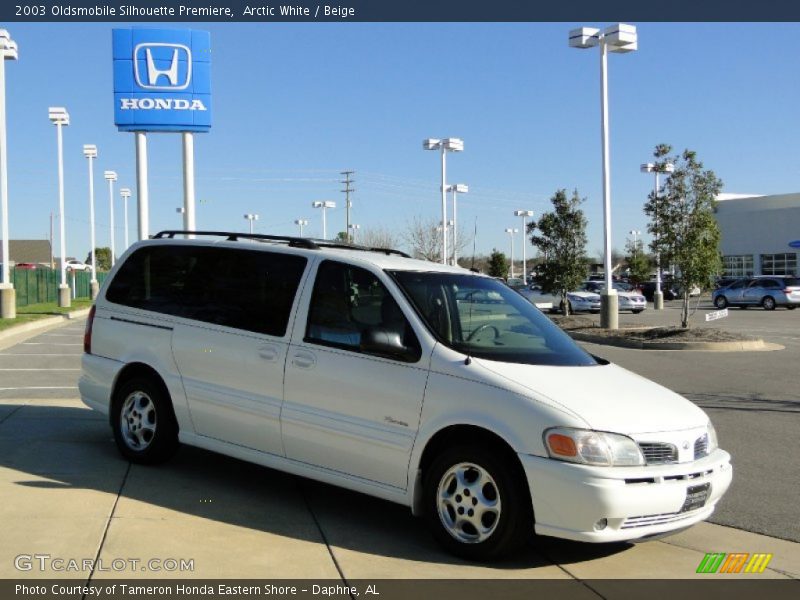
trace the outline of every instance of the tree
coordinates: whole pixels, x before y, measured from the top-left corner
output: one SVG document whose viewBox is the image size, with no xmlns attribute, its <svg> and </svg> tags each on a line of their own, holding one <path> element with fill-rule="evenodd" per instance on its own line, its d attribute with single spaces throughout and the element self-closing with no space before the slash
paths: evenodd
<svg viewBox="0 0 800 600">
<path fill-rule="evenodd" d="M 396 235 L 386 227 L 378 226 L 359 231 L 357 239 L 358 244 L 364 246 L 372 248 L 396 248 L 400 245 Z"/>
<path fill-rule="evenodd" d="M 531 243 L 536 246 L 545 258 L 539 268 L 539 280 L 545 293 L 560 294 L 562 310 L 565 315 L 569 314 L 569 304 L 567 300 L 567 293 L 577 288 L 586 276 L 586 231 L 587 220 L 580 206 L 584 200 L 580 196 L 577 189 L 573 191 L 572 197 L 568 198 L 565 189 L 560 189 L 552 196 L 553 211 L 542 215 L 537 223 L 529 223 L 526 233 L 530 235 Z M 533 235 L 536 228 L 540 231 L 540 235 Z"/>
<path fill-rule="evenodd" d="M 425 219 L 419 216 L 415 216 L 411 219 L 401 237 L 415 258 L 436 262 L 441 262 L 441 236 L 440 221 L 434 218 Z M 471 243 L 471 238 L 459 227 L 457 239 L 457 245 L 459 253 Z M 448 260 L 452 251 L 452 237 L 448 235 Z"/>
<path fill-rule="evenodd" d="M 493 277 L 500 277 L 504 278 L 507 276 L 509 269 L 509 262 L 504 253 L 497 250 L 493 249 L 488 261 L 488 274 Z"/>
<path fill-rule="evenodd" d="M 626 245 L 626 260 L 629 272 L 628 273 L 629 280 L 635 285 L 642 283 L 649 280 L 651 269 L 651 262 L 650 258 L 644 250 L 644 246 L 641 238 L 634 241 L 630 239 Z"/>
<path fill-rule="evenodd" d="M 681 155 L 669 157 L 672 147 L 663 143 L 655 147 L 656 169 L 663 170 L 665 163 L 673 163 L 674 170 L 667 179 L 658 194 L 651 192 L 644 210 L 651 220 L 647 229 L 655 236 L 650 248 L 660 253 L 661 264 L 675 265 L 677 271 L 675 280 L 682 290 L 681 327 L 687 328 L 689 316 L 689 292 L 694 287 L 707 288 L 712 283 L 713 277 L 722 270 L 719 247 L 720 233 L 714 214 L 716 198 L 722 188 L 722 182 L 712 170 L 704 169 L 695 152 L 687 149 Z"/>
<path fill-rule="evenodd" d="M 111 268 L 111 251 L 109 247 L 98 247 L 96 250 L 97 261 L 96 262 L 96 267 L 98 271 L 109 271 Z M 85 261 L 86 264 L 91 264 L 92 253 L 90 250 Z"/>
</svg>

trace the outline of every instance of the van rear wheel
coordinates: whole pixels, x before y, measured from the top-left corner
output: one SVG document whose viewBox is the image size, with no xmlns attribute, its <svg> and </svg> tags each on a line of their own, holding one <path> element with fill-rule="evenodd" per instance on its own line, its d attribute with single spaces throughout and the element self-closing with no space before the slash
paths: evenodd
<svg viewBox="0 0 800 600">
<path fill-rule="evenodd" d="M 135 377 L 121 384 L 116 391 L 112 402 L 111 421 L 115 441 L 120 452 L 130 461 L 143 464 L 156 464 L 168 460 L 178 448 L 178 427 L 168 394 L 161 384 L 147 377 Z"/>
<path fill-rule="evenodd" d="M 492 560 L 516 550 L 533 536 L 533 513 L 524 478 L 509 466 L 502 453 L 465 446 L 457 446 L 444 451 L 434 461 L 425 474 L 423 491 L 426 520 L 436 540 L 451 553 L 472 560 Z"/>
</svg>

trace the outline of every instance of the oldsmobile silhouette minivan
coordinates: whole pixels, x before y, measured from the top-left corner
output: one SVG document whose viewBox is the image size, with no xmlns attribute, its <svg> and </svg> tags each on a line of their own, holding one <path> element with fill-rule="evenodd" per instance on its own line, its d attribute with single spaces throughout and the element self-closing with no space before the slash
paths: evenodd
<svg viewBox="0 0 800 600">
<path fill-rule="evenodd" d="M 436 539 L 453 554 L 483 561 L 513 551 L 536 534 L 589 542 L 647 539 L 681 529 L 708 518 L 733 479 L 729 454 L 719 448 L 714 427 L 701 409 L 672 391 L 587 353 L 522 296 L 497 280 L 462 269 L 413 259 L 393 250 L 367 248 L 311 239 L 222 232 L 192 232 L 194 239 L 177 239 L 183 232 L 165 232 L 134 245 L 122 256 L 104 284 L 86 325 L 80 391 L 84 404 L 107 415 L 119 450 L 130 462 L 157 463 L 169 459 L 181 442 L 403 504 L 427 521 Z"/>
</svg>

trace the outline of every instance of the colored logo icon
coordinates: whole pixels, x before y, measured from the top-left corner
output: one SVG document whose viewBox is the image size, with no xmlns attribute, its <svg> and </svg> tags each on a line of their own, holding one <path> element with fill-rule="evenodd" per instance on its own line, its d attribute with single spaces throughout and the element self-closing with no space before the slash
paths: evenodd
<svg viewBox="0 0 800 600">
<path fill-rule="evenodd" d="M 715 574 L 762 573 L 767 567 L 774 554 L 760 553 L 707 553 L 701 561 L 696 571 L 697 573 L 710 574 Z"/>
</svg>

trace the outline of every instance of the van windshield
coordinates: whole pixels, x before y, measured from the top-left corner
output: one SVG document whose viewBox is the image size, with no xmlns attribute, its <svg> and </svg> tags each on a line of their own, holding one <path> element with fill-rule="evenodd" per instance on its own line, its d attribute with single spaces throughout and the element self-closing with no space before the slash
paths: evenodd
<svg viewBox="0 0 800 600">
<path fill-rule="evenodd" d="M 403 290 L 419 315 L 438 340 L 454 350 L 480 358 L 504 362 L 536 365 L 585 366 L 600 364 L 581 348 L 565 333 L 524 297 L 497 280 L 475 275 L 434 272 L 393 271 L 389 273 Z"/>
</svg>

